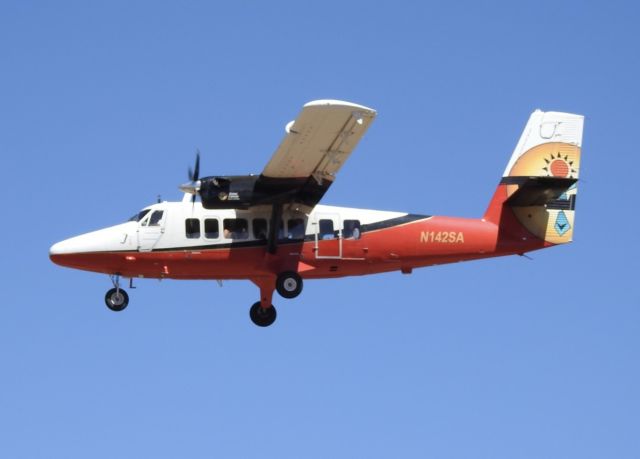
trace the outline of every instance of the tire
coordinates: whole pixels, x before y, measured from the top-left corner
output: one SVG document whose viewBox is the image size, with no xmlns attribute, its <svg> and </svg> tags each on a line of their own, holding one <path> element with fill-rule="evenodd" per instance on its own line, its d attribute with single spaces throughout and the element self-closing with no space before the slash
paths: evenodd
<svg viewBox="0 0 640 459">
<path fill-rule="evenodd" d="M 125 290 L 113 288 L 106 292 L 105 299 L 105 303 L 108 308 L 113 311 L 118 312 L 124 310 L 128 306 L 129 300 L 128 294 Z"/>
<path fill-rule="evenodd" d="M 283 297 L 289 299 L 295 298 L 302 292 L 303 286 L 303 281 L 299 274 L 290 271 L 281 273 L 277 278 L 276 283 L 276 289 L 279 294 Z"/>
<path fill-rule="evenodd" d="M 260 302 L 256 302 L 250 309 L 250 318 L 254 324 L 260 327 L 267 327 L 271 325 L 275 322 L 277 316 L 277 312 L 274 306 L 267 308 L 262 308 Z"/>
</svg>

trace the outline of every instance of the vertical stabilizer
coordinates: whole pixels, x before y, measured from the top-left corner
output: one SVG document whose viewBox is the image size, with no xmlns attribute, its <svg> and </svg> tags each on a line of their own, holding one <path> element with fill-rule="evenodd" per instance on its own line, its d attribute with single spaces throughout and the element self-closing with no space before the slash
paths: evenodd
<svg viewBox="0 0 640 459">
<path fill-rule="evenodd" d="M 558 112 L 544 112 L 537 110 L 532 113 L 507 165 L 500 184 L 485 215 L 486 219 L 499 223 L 505 206 L 510 209 L 520 224 L 539 239 L 552 244 L 566 243 L 572 240 L 575 215 L 575 207 L 577 191 L 577 180 L 579 176 L 584 116 Z"/>
</svg>

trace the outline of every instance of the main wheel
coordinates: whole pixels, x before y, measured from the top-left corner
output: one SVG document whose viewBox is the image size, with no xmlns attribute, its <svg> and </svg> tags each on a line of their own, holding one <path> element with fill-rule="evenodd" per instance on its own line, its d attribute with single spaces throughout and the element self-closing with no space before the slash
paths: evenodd
<svg viewBox="0 0 640 459">
<path fill-rule="evenodd" d="M 105 303 L 108 308 L 113 311 L 121 311 L 125 309 L 128 305 L 129 299 L 128 295 L 125 290 L 121 289 L 112 288 L 106 293 L 105 298 Z"/>
<path fill-rule="evenodd" d="M 279 275 L 276 280 L 276 289 L 281 296 L 288 299 L 294 298 L 298 296 L 301 292 L 303 288 L 303 281 L 299 274 L 290 271 L 288 272 L 284 272 Z"/>
<path fill-rule="evenodd" d="M 258 326 L 262 327 L 266 327 L 272 325 L 276 319 L 277 313 L 275 308 L 273 305 L 268 308 L 262 308 L 260 302 L 256 302 L 250 309 L 250 317 L 253 323 Z"/>
</svg>

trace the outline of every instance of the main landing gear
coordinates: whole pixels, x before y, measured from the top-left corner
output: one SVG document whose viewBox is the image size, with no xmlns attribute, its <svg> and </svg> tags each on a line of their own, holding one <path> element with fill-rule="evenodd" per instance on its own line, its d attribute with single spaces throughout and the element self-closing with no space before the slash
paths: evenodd
<svg viewBox="0 0 640 459">
<path fill-rule="evenodd" d="M 105 303 L 107 307 L 111 310 L 116 312 L 124 310 L 128 305 L 129 301 L 129 297 L 127 293 L 124 289 L 120 288 L 119 281 L 119 275 L 110 276 L 115 288 L 108 290 L 105 296 Z"/>
<path fill-rule="evenodd" d="M 251 279 L 260 289 L 260 301 L 254 303 L 250 309 L 249 314 L 251 319 L 254 324 L 261 327 L 265 327 L 269 326 L 275 322 L 277 315 L 277 311 L 271 302 L 274 289 L 283 297 L 289 299 L 297 297 L 301 293 L 303 286 L 303 281 L 299 274 L 291 271 L 286 271 L 277 276 L 262 277 Z"/>
<path fill-rule="evenodd" d="M 265 327 L 269 326 L 275 322 L 277 316 L 277 312 L 273 304 L 266 308 L 262 306 L 260 300 L 259 302 L 254 303 L 249 312 L 252 322 L 256 325 L 261 327 Z"/>
<path fill-rule="evenodd" d="M 290 271 L 288 272 L 284 272 L 279 275 L 276 280 L 276 289 L 279 294 L 283 297 L 289 299 L 297 297 L 301 292 L 303 287 L 303 283 L 302 279 L 299 274 Z"/>
<path fill-rule="evenodd" d="M 275 308 L 272 303 L 272 299 L 274 288 L 283 297 L 289 299 L 297 297 L 301 292 L 303 287 L 303 283 L 302 279 L 298 273 L 291 271 L 285 271 L 277 275 L 273 274 L 260 277 L 252 278 L 252 282 L 258 286 L 260 290 L 260 301 L 256 302 L 250 309 L 249 314 L 252 321 L 255 325 L 262 327 L 267 327 L 274 323 L 277 313 Z M 269 229 L 267 240 L 267 259 L 276 254 L 278 247 L 278 233 L 279 223 L 282 217 L 283 206 L 283 202 L 275 202 L 272 207 Z"/>
</svg>

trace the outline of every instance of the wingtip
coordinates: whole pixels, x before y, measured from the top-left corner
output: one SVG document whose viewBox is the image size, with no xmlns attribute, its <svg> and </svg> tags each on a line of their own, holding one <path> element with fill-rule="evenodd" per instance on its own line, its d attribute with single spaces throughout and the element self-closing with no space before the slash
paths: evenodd
<svg viewBox="0 0 640 459">
<path fill-rule="evenodd" d="M 362 105 L 351 102 L 339 100 L 327 99 L 321 99 L 308 102 L 304 106 L 305 108 L 310 107 L 333 106 L 338 106 L 347 107 L 351 109 L 356 109 L 369 112 L 375 114 L 376 110 Z"/>
</svg>

